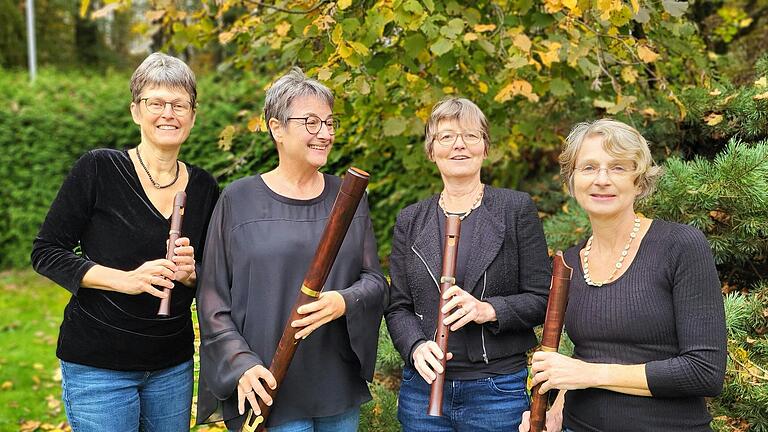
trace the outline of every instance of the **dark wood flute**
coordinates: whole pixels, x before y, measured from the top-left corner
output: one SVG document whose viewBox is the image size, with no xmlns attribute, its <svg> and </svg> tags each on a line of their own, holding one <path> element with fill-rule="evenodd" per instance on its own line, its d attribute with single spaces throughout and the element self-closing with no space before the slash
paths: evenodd
<svg viewBox="0 0 768 432">
<path fill-rule="evenodd" d="M 443 298 L 442 293 L 455 284 L 455 275 L 461 224 L 461 220 L 458 215 L 447 215 L 445 227 L 445 238 L 440 285 L 440 297 L 438 313 L 438 319 L 435 340 L 443 354 L 443 358 L 439 360 L 444 373 L 437 373 L 436 378 L 431 385 L 428 412 L 429 416 L 442 416 L 443 392 L 445 377 L 446 360 L 448 349 L 449 326 L 444 324 L 444 319 L 448 317 L 452 311 L 442 314 L 442 309 L 449 300 Z"/>
<path fill-rule="evenodd" d="M 175 242 L 181 235 L 181 230 L 186 202 L 186 193 L 183 191 L 179 191 L 175 195 L 170 225 L 169 237 L 167 247 L 166 260 L 172 260 L 174 254 Z M 168 288 L 164 288 L 163 291 L 169 296 L 161 300 L 157 315 L 165 317 L 170 315 L 170 302 L 172 290 Z"/>
<path fill-rule="evenodd" d="M 569 282 L 571 278 L 572 270 L 565 262 L 561 251 L 557 251 L 554 257 L 551 283 L 545 320 L 544 324 L 540 351 L 549 352 L 557 352 L 559 346 L 564 320 L 568 297 Z M 531 389 L 530 432 L 543 432 L 545 425 L 548 400 L 548 392 L 544 394 L 539 394 L 540 383 Z"/>
<path fill-rule="evenodd" d="M 278 384 L 274 391 L 265 385 L 265 389 L 274 401 L 296 350 L 300 340 L 295 339 L 295 334 L 302 329 L 291 327 L 290 323 L 303 317 L 296 310 L 301 306 L 314 301 L 319 297 L 361 199 L 368 183 L 369 174 L 352 166 L 346 173 L 311 263 L 306 273 L 296 301 L 285 327 L 269 369 Z M 250 407 L 240 432 L 250 432 L 263 431 L 271 409 L 259 397 L 258 402 L 261 414 L 256 416 Z"/>
</svg>

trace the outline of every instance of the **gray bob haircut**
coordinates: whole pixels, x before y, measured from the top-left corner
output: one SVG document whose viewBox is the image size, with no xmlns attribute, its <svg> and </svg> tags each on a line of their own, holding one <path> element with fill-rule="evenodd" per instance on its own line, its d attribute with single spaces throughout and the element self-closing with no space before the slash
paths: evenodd
<svg viewBox="0 0 768 432">
<path fill-rule="evenodd" d="M 142 93 L 146 88 L 163 87 L 177 89 L 181 89 L 187 92 L 190 97 L 190 102 L 193 108 L 195 108 L 197 95 L 196 86 L 196 79 L 194 74 L 187 64 L 175 57 L 160 52 L 156 52 L 149 55 L 139 66 L 134 72 L 130 81 L 130 86 L 133 102 L 139 102 Z"/>
<path fill-rule="evenodd" d="M 636 199 L 641 199 L 647 197 L 653 193 L 657 182 L 663 173 L 663 169 L 654 163 L 647 141 L 636 129 L 622 122 L 608 118 L 589 122 L 578 123 L 571 131 L 565 141 L 564 148 L 559 157 L 561 176 L 568 187 L 570 194 L 573 195 L 573 183 L 578 153 L 585 139 L 596 136 L 602 136 L 602 147 L 608 154 L 617 159 L 631 161 L 634 165 L 635 185 L 641 189 Z"/>
<path fill-rule="evenodd" d="M 485 151 L 487 153 L 490 146 L 490 141 L 487 118 L 476 104 L 469 100 L 464 98 L 449 97 L 440 101 L 433 108 L 425 129 L 425 137 L 424 148 L 427 156 L 431 158 L 435 134 L 440 122 L 453 120 L 463 125 L 478 125 L 483 135 Z"/>
<path fill-rule="evenodd" d="M 334 96 L 330 89 L 316 80 L 307 77 L 299 67 L 293 67 L 288 73 L 282 76 L 273 83 L 266 93 L 264 108 L 264 118 L 270 133 L 270 137 L 274 140 L 269 124 L 269 119 L 274 118 L 284 125 L 288 123 L 288 119 L 291 115 L 290 109 L 293 101 L 300 97 L 309 96 L 315 97 L 325 103 L 332 109 L 334 105 Z"/>
</svg>

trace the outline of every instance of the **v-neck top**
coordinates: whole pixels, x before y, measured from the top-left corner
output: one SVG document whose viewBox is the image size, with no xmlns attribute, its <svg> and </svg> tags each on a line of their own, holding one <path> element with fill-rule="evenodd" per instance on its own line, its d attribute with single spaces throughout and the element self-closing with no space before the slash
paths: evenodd
<svg viewBox="0 0 768 432">
<path fill-rule="evenodd" d="M 118 370 L 155 370 L 177 365 L 191 358 L 193 353 L 193 335 L 190 307 L 195 291 L 177 282 L 172 294 L 169 318 L 160 318 L 156 316 L 160 299 L 145 293 L 134 295 L 81 287 L 81 281 L 86 272 L 96 264 L 125 271 L 133 270 L 145 262 L 165 257 L 170 223 L 149 200 L 127 151 L 108 149 L 91 150 L 77 161 L 59 191 L 33 244 L 32 261 L 35 269 L 71 292 L 72 296 L 65 310 L 58 341 L 57 355 L 61 360 L 97 367 Z M 211 175 L 197 167 L 187 164 L 189 179 L 186 188 L 187 198 L 181 236 L 188 237 L 195 250 L 196 263 L 201 263 L 207 225 L 218 195 L 218 185 Z"/>
<path fill-rule="evenodd" d="M 644 364 L 647 381 L 652 397 L 635 396 L 596 388 L 567 391 L 563 417 L 565 426 L 576 431 L 710 431 L 710 418 L 704 397 L 717 395 L 722 387 L 727 352 L 723 300 L 713 257 L 704 234 L 690 226 L 655 219 L 640 243 L 636 256 L 624 273 L 614 280 L 599 287 L 586 285 L 579 255 L 584 242 L 566 251 L 565 259 L 573 269 L 565 318 L 565 327 L 574 345 L 574 357 L 591 363 Z"/>
</svg>

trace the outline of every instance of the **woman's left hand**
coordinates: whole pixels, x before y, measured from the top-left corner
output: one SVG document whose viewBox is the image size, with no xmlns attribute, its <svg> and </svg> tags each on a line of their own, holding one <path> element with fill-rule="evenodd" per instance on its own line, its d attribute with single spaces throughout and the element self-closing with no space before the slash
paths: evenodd
<svg viewBox="0 0 768 432">
<path fill-rule="evenodd" d="M 177 268 L 174 276 L 175 280 L 188 287 L 194 287 L 196 280 L 194 249 L 190 244 L 189 238 L 185 237 L 179 237 L 175 243 L 174 254 L 172 261 L 176 264 Z"/>
<path fill-rule="evenodd" d="M 441 310 L 441 313 L 445 314 L 453 310 L 455 311 L 443 320 L 444 324 L 450 325 L 450 331 L 456 331 L 468 323 L 473 322 L 480 324 L 496 320 L 496 312 L 491 304 L 479 300 L 456 285 L 453 285 L 443 293 L 443 298 L 447 300 L 450 299 Z"/>
<path fill-rule="evenodd" d="M 346 309 L 346 305 L 343 297 L 338 291 L 326 291 L 320 293 L 318 299 L 313 302 L 304 305 L 298 308 L 297 312 L 306 316 L 298 320 L 292 321 L 291 326 L 295 328 L 303 328 L 295 334 L 295 339 L 301 339 L 306 338 L 314 331 L 323 325 L 344 315 Z"/>
<path fill-rule="evenodd" d="M 571 390 L 588 388 L 595 386 L 593 380 L 596 375 L 596 364 L 589 363 L 554 352 L 539 352 L 534 353 L 532 359 L 531 372 L 533 376 L 531 380 L 531 387 L 541 383 L 538 393 L 543 394 L 553 388 L 564 390 Z"/>
</svg>

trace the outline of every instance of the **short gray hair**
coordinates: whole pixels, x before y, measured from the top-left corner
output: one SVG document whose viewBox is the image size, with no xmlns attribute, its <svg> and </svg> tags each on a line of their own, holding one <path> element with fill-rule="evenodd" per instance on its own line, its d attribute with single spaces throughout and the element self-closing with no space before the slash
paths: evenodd
<svg viewBox="0 0 768 432">
<path fill-rule="evenodd" d="M 476 104 L 469 100 L 464 98 L 449 97 L 442 100 L 433 107 L 431 114 L 425 129 L 425 138 L 424 147 L 428 157 L 431 157 L 433 146 L 434 136 L 441 121 L 449 120 L 453 120 L 462 124 L 469 123 L 478 124 L 483 135 L 485 150 L 486 154 L 490 146 L 490 141 L 487 118 Z"/>
<path fill-rule="evenodd" d="M 274 118 L 284 125 L 288 123 L 288 119 L 291 115 L 290 109 L 292 104 L 295 99 L 306 96 L 311 96 L 317 98 L 328 105 L 332 110 L 334 105 L 334 96 L 330 89 L 316 80 L 307 77 L 299 67 L 293 67 L 288 73 L 282 76 L 273 83 L 266 93 L 264 108 L 264 118 L 271 137 L 274 141 L 269 125 L 269 119 Z"/>
<path fill-rule="evenodd" d="M 134 72 L 130 81 L 130 87 L 133 102 L 139 102 L 142 92 L 149 87 L 164 87 L 183 90 L 187 92 L 190 98 L 190 102 L 193 108 L 196 106 L 196 99 L 197 95 L 196 86 L 196 79 L 194 74 L 187 64 L 175 57 L 160 52 L 156 52 L 149 55 L 138 67 Z"/>
<path fill-rule="evenodd" d="M 613 157 L 632 161 L 634 165 L 635 185 L 640 188 L 640 192 L 636 199 L 642 199 L 652 194 L 658 180 L 663 173 L 662 168 L 656 165 L 653 160 L 647 140 L 634 128 L 622 122 L 606 118 L 590 122 L 578 123 L 571 131 L 565 141 L 564 149 L 559 156 L 560 170 L 563 181 L 567 184 L 570 194 L 573 195 L 573 181 L 577 156 L 580 149 L 585 139 L 595 136 L 602 136 L 602 148 Z"/>
</svg>

